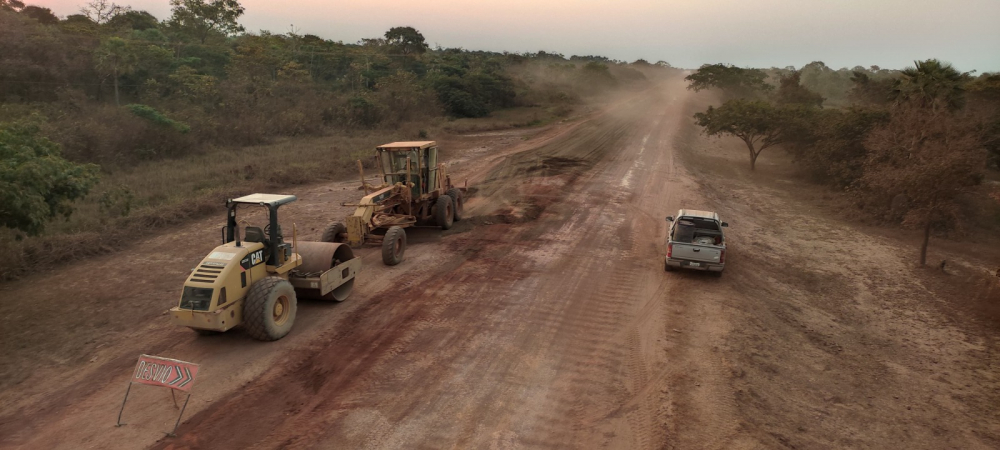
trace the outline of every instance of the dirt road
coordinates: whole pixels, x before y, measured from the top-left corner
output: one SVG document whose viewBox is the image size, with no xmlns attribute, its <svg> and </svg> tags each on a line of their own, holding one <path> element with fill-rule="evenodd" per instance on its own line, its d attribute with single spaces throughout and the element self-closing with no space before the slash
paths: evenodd
<svg viewBox="0 0 1000 450">
<path fill-rule="evenodd" d="M 403 265 L 383 267 L 376 249 L 362 249 L 365 266 L 350 300 L 338 305 L 302 302 L 295 330 L 283 340 L 265 345 L 236 332 L 204 339 L 169 325 L 162 312 L 172 304 L 188 268 L 214 243 L 218 220 L 208 220 L 138 243 L 133 250 L 3 287 L 2 296 L 34 305 L 24 309 L 3 301 L 4 359 L 0 446 L 19 448 L 583 448 L 993 448 L 999 445 L 995 340 L 977 328 L 951 322 L 936 313 L 934 302 L 894 247 L 817 215 L 778 190 L 758 187 L 720 147 L 695 135 L 689 117 L 702 100 L 675 82 L 620 103 L 588 119 L 532 134 L 504 134 L 485 147 L 455 140 L 455 171 L 479 190 L 467 205 L 469 218 L 450 231 L 416 230 Z M 663 273 L 664 217 L 685 206 L 716 208 L 732 223 L 727 273 L 719 279 L 696 273 Z M 168 392 L 136 388 L 121 428 L 112 426 L 133 363 L 140 352 L 199 362 L 203 369 L 177 438 L 161 438 L 178 414 Z M 306 189 L 283 217 L 310 224 L 304 237 L 317 237 L 325 222 L 349 212 L 329 205 L 357 198 L 352 182 Z"/>
</svg>

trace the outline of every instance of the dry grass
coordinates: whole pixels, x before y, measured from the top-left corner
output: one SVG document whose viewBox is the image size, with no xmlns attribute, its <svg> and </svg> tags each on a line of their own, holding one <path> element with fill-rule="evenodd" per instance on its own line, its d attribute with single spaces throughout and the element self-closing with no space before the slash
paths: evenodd
<svg viewBox="0 0 1000 450">
<path fill-rule="evenodd" d="M 443 130 L 452 133 L 461 133 L 478 132 L 546 125 L 569 117 L 574 114 L 577 109 L 586 108 L 580 106 L 560 105 L 547 107 L 534 106 L 518 107 L 493 112 L 490 116 L 483 118 L 462 118 L 446 121 L 440 125 Z"/>
<path fill-rule="evenodd" d="M 982 311 L 984 315 L 995 323 L 1000 325 L 1000 268 L 996 268 L 994 274 L 986 271 L 979 271 L 969 276 L 966 285 L 970 287 L 973 294 L 972 299 Z"/>
<path fill-rule="evenodd" d="M 0 279 L 13 279 L 28 273 L 84 257 L 113 251 L 124 247 L 136 237 L 167 226 L 220 212 L 226 198 L 261 191 L 287 189 L 292 186 L 344 178 L 355 173 L 357 159 L 370 159 L 372 148 L 387 141 L 417 138 L 416 126 L 403 126 L 395 131 L 377 131 L 280 140 L 270 144 L 234 149 L 215 149 L 185 158 L 145 163 L 103 174 L 101 182 L 85 200 L 79 202 L 71 219 L 53 221 L 43 236 L 18 240 L 16 234 L 8 230 L 0 233 L 0 250 L 6 255 L 0 262 Z M 120 191 L 123 186 L 133 197 L 128 202 L 121 197 L 110 205 L 100 202 L 104 193 Z M 124 216 L 125 203 L 130 203 L 130 211 Z"/>
<path fill-rule="evenodd" d="M 544 125 L 588 112 L 613 93 L 599 94 L 592 89 L 585 90 L 591 94 L 586 100 L 571 92 L 582 89 L 578 82 L 547 85 L 539 91 L 540 98 L 523 106 L 493 112 L 489 117 L 454 119 L 424 117 L 424 121 L 403 123 L 393 130 L 347 131 L 322 136 L 281 138 L 268 144 L 234 148 L 211 148 L 170 159 L 140 162 L 132 166 L 120 167 L 114 162 L 105 165 L 101 180 L 88 197 L 75 205 L 76 211 L 68 220 L 57 220 L 49 224 L 44 236 L 19 239 L 18 233 L 0 228 L 0 250 L 6 255 L 0 262 L 0 280 L 8 280 L 74 260 L 123 248 L 140 235 L 219 212 L 227 198 L 260 191 L 288 190 L 291 186 L 344 178 L 355 174 L 355 160 L 370 161 L 371 149 L 384 142 L 434 137 L 443 133 L 458 134 Z M 85 136 L 84 142 L 105 142 L 105 136 Z M 129 151 L 148 142 L 141 140 L 121 147 Z M 617 90 L 637 88 L 641 85 L 623 84 Z M 537 83 L 552 83 L 543 77 L 536 74 Z M 82 156 L 69 151 L 70 156 L 87 159 Z"/>
</svg>

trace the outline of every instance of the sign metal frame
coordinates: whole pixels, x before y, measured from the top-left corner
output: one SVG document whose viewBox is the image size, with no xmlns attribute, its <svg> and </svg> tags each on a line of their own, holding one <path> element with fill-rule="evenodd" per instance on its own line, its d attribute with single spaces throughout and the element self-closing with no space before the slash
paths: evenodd
<svg viewBox="0 0 1000 450">
<path fill-rule="evenodd" d="M 172 395 L 174 390 L 178 390 L 188 393 L 172 431 L 166 434 L 172 437 L 176 436 L 176 431 L 191 396 L 190 391 L 198 371 L 198 364 L 167 358 L 142 354 L 139 358 L 135 369 L 130 379 L 116 422 L 116 428 L 127 424 L 120 422 L 132 385 L 136 383 L 170 388 Z"/>
</svg>

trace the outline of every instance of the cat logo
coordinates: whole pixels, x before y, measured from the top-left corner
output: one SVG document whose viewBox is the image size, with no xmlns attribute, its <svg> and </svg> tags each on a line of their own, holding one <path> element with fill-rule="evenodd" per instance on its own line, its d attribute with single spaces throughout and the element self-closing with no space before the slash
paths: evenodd
<svg viewBox="0 0 1000 450">
<path fill-rule="evenodd" d="M 247 270 L 251 268 L 264 262 L 264 251 L 265 250 L 261 249 L 251 253 L 246 257 L 241 260 L 240 264 L 243 269 Z"/>
<path fill-rule="evenodd" d="M 249 255 L 251 259 L 251 267 L 259 264 L 263 262 L 263 251 L 262 249 L 252 253 Z"/>
</svg>

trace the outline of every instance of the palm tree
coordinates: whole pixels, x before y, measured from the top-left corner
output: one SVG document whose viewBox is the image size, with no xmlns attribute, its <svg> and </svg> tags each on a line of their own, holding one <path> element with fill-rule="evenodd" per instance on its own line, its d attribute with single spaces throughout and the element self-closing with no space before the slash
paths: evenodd
<svg viewBox="0 0 1000 450">
<path fill-rule="evenodd" d="M 118 37 L 113 37 L 103 41 L 94 53 L 97 70 L 104 76 L 111 76 L 114 82 L 115 100 L 116 106 L 120 106 L 119 85 L 119 79 L 121 76 L 131 74 L 135 69 L 138 62 L 138 56 L 130 46 L 128 42 Z"/>
<path fill-rule="evenodd" d="M 900 78 L 895 82 L 894 93 L 896 102 L 912 101 L 922 106 L 936 110 L 943 107 L 952 110 L 961 108 L 964 104 L 964 84 L 971 79 L 970 73 L 957 71 L 951 64 L 942 62 L 936 59 L 929 59 L 924 61 L 915 61 L 915 66 L 904 69 L 900 73 Z"/>
</svg>

